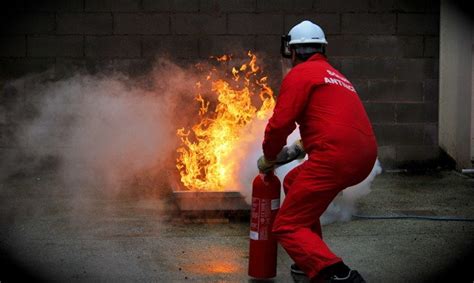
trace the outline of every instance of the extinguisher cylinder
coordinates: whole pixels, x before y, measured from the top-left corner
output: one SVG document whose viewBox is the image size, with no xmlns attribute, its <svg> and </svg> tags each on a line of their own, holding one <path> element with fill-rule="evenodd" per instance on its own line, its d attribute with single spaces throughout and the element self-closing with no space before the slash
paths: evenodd
<svg viewBox="0 0 474 283">
<path fill-rule="evenodd" d="M 249 260 L 248 274 L 252 277 L 262 279 L 272 278 L 276 276 L 277 258 L 277 242 L 272 233 L 272 229 L 273 223 L 280 206 L 280 192 L 281 184 L 279 178 L 272 173 L 267 173 L 269 174 L 256 176 L 253 182 L 252 193 L 251 219 L 250 224 L 250 237 Z"/>
</svg>

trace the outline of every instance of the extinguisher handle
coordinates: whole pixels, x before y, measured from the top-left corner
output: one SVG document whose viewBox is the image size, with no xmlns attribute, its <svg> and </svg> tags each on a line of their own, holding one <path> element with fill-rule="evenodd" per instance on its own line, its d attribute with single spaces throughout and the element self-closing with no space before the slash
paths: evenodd
<svg viewBox="0 0 474 283">
<path fill-rule="evenodd" d="M 259 171 L 259 176 L 264 183 L 268 185 L 269 181 L 270 178 L 274 176 L 275 176 L 275 174 L 273 170 L 266 173 L 260 172 Z"/>
<path fill-rule="evenodd" d="M 269 175 L 270 173 L 271 172 L 273 175 L 273 171 L 271 171 L 269 172 L 267 173 L 266 174 L 262 172 L 259 172 L 259 176 L 264 183 L 265 181 L 265 179 L 268 173 Z"/>
<path fill-rule="evenodd" d="M 275 168 L 277 168 L 284 165 L 289 163 L 298 159 L 298 157 L 296 156 L 292 158 L 287 160 L 281 161 L 277 161 L 275 164 Z"/>
</svg>

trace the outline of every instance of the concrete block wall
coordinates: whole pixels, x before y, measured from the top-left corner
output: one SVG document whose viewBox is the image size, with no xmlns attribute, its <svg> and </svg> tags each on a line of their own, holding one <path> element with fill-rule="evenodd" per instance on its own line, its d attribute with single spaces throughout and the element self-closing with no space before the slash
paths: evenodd
<svg viewBox="0 0 474 283">
<path fill-rule="evenodd" d="M 0 5 L 0 77 L 4 80 L 51 68 L 61 72 L 80 67 L 100 68 L 109 64 L 117 65 L 132 73 L 147 72 L 155 57 L 164 54 L 181 61 L 190 62 L 225 53 L 243 54 L 244 50 L 251 49 L 261 54 L 274 87 L 278 88 L 281 77 L 279 50 L 280 36 L 301 20 L 310 19 L 322 26 L 329 40 L 328 53 L 331 62 L 354 83 L 373 122 L 379 144 L 379 156 L 387 167 L 402 167 L 411 162 L 430 162 L 438 158 L 438 61 L 439 39 L 439 1 L 419 0 L 292 0 L 41 0 L 6 0 Z"/>
</svg>

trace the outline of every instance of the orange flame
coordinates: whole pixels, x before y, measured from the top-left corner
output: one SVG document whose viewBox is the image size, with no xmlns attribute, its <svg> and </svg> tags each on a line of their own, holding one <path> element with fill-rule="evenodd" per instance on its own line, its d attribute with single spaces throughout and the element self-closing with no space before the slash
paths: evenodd
<svg viewBox="0 0 474 283">
<path fill-rule="evenodd" d="M 189 130 L 182 128 L 176 131 L 181 140 L 181 145 L 177 150 L 178 156 L 176 165 L 181 177 L 181 181 L 186 188 L 192 190 L 200 190 L 221 191 L 234 185 L 234 177 L 238 167 L 233 155 L 238 148 L 243 129 L 250 123 L 256 119 L 267 119 L 274 107 L 275 103 L 272 90 L 267 84 L 267 77 L 263 76 L 257 62 L 257 57 L 249 51 L 248 53 L 249 61 L 237 68 L 232 68 L 232 81 L 227 81 L 222 78 L 212 79 L 212 71 L 205 79 L 211 81 L 211 92 L 217 95 L 217 103 L 214 109 L 210 111 L 210 102 L 203 98 L 201 94 L 197 94 L 195 99 L 200 103 L 199 116 L 200 120 Z M 258 109 L 251 100 L 258 94 L 261 105 Z M 230 56 L 215 57 L 220 63 L 231 60 Z M 202 86 L 199 82 L 197 89 L 201 90 Z"/>
</svg>

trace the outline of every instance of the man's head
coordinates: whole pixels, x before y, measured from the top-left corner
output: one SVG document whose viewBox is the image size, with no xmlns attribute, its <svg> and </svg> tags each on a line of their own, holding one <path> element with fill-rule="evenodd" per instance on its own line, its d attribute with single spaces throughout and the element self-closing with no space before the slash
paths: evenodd
<svg viewBox="0 0 474 283">
<path fill-rule="evenodd" d="M 282 35 L 281 52 L 283 57 L 292 59 L 292 65 L 294 66 L 307 60 L 308 58 L 317 53 L 325 54 L 327 42 L 323 30 L 318 25 L 306 20 L 296 25 L 289 31 L 288 35 Z"/>
</svg>

